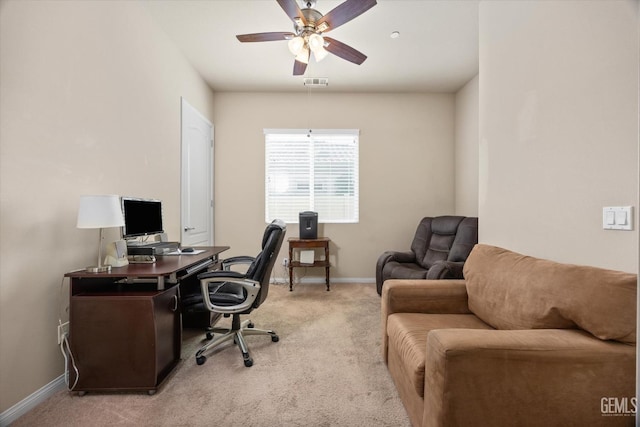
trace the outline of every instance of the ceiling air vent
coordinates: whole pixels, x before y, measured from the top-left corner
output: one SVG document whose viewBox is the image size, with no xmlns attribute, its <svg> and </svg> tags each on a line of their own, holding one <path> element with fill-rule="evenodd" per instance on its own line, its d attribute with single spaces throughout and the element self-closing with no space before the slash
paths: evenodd
<svg viewBox="0 0 640 427">
<path fill-rule="evenodd" d="M 314 87 L 319 87 L 328 86 L 328 78 L 304 78 L 304 84 L 305 86 Z"/>
</svg>

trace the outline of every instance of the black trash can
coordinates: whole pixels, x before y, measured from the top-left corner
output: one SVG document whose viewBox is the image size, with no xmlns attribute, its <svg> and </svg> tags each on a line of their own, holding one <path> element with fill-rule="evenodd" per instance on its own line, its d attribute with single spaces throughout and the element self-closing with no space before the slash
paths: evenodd
<svg viewBox="0 0 640 427">
<path fill-rule="evenodd" d="M 299 212 L 299 235 L 300 239 L 317 239 L 317 234 L 318 216 L 317 212 L 309 211 Z"/>
</svg>

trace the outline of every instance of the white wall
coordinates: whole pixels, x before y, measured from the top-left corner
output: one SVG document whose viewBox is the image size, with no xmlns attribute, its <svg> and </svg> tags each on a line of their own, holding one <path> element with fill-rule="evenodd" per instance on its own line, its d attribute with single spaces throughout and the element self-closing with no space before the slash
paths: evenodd
<svg viewBox="0 0 640 427">
<path fill-rule="evenodd" d="M 476 75 L 455 94 L 456 107 L 455 126 L 456 131 L 455 138 L 455 214 L 463 216 L 478 216 L 478 176 L 479 118 L 479 77 Z"/>
<path fill-rule="evenodd" d="M 408 250 L 419 220 L 425 216 L 451 214 L 454 209 L 454 94 L 327 94 L 315 89 L 308 97 L 306 92 L 282 94 L 272 93 L 215 93 L 216 157 L 215 173 L 216 211 L 216 242 L 232 246 L 229 254 L 254 254 L 258 249 L 258 239 L 264 227 L 264 128 L 360 128 L 360 221 L 356 224 L 327 224 L 320 227 L 320 234 L 332 239 L 332 277 L 344 279 L 373 279 L 376 260 L 383 251 L 393 249 Z M 297 224 L 290 224 L 286 236 L 298 236 Z M 325 272 L 320 269 L 308 269 L 308 274 L 321 278 Z M 286 242 L 279 258 L 287 255 Z M 284 272 L 276 271 L 277 276 L 284 277 Z"/>
<path fill-rule="evenodd" d="M 635 272 L 638 268 L 638 78 L 639 47 L 637 2 L 629 0 L 611 1 L 487 1 L 480 2 L 480 118 L 480 172 L 479 213 L 481 220 L 480 241 L 555 260 Z M 602 206 L 635 205 L 635 230 L 631 232 L 602 230 Z"/>
<path fill-rule="evenodd" d="M 179 237 L 180 175 L 180 96 L 184 97 L 207 117 L 212 118 L 212 93 L 183 57 L 149 19 L 139 5 L 131 2 L 95 1 L 21 1 L 3 1 L 0 5 L 0 289 L 0 412 L 5 410 L 62 374 L 63 360 L 57 345 L 56 330 L 59 316 L 66 320 L 66 288 L 62 282 L 63 273 L 96 263 L 98 232 L 74 228 L 80 194 L 124 194 L 156 197 L 165 201 L 165 220 L 170 237 Z"/>
</svg>

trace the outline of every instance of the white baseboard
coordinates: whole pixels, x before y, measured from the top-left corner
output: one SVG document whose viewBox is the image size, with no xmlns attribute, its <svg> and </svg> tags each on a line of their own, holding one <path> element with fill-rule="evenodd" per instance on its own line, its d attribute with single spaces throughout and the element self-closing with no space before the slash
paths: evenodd
<svg viewBox="0 0 640 427">
<path fill-rule="evenodd" d="M 49 383 L 14 405 L 0 414 L 0 427 L 8 426 L 20 417 L 25 414 L 60 390 L 66 389 L 65 375 L 63 374 Z"/>
</svg>

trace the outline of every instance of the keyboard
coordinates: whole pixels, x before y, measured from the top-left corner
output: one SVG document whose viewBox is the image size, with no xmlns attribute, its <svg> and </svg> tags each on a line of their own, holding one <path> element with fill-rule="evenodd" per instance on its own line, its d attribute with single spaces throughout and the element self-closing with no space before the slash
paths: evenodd
<svg viewBox="0 0 640 427">
<path fill-rule="evenodd" d="M 200 270 L 209 265 L 213 263 L 213 260 L 209 258 L 200 263 L 190 267 L 186 269 L 187 273 L 187 274 L 191 274 Z"/>
<path fill-rule="evenodd" d="M 134 264 L 138 263 L 149 264 L 157 262 L 155 256 L 149 255 L 129 255 L 128 258 L 129 263 L 133 263 Z"/>
</svg>

